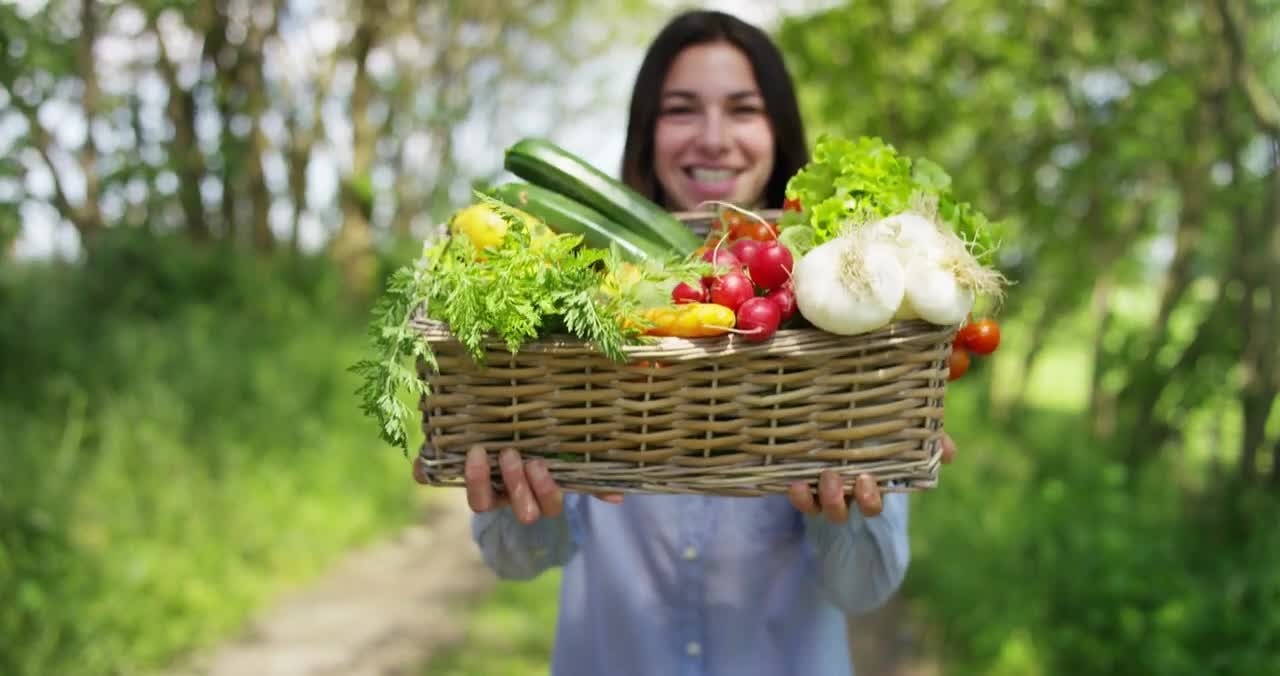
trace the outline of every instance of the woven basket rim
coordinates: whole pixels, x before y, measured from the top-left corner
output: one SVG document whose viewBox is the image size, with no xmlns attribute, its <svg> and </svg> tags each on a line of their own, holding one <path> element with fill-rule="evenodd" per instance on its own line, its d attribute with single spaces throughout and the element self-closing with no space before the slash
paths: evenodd
<svg viewBox="0 0 1280 676">
<path fill-rule="evenodd" d="M 923 320 L 898 320 L 874 331 L 850 336 L 831 333 L 821 329 L 809 327 L 777 330 L 767 341 L 753 342 L 735 334 L 697 338 L 665 337 L 646 337 L 643 343 L 623 346 L 623 353 L 633 358 L 662 357 L 674 360 L 766 355 L 793 356 L 830 348 L 876 349 L 895 345 L 932 341 L 957 327 L 933 324 Z M 603 354 L 588 342 L 570 334 L 553 334 L 521 344 L 517 354 L 561 354 L 570 355 Z M 413 328 L 421 332 L 429 343 L 458 342 L 445 323 L 418 315 L 410 323 Z M 501 338 L 487 338 L 482 345 L 485 350 L 509 351 Z"/>
</svg>

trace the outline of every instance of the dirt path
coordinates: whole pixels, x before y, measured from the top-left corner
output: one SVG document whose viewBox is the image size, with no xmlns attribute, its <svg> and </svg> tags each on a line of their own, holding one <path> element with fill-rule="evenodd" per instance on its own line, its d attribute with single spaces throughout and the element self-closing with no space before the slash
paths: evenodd
<svg viewBox="0 0 1280 676">
<path fill-rule="evenodd" d="M 496 581 L 471 543 L 469 514 L 464 501 L 445 494 L 430 502 L 430 512 L 424 519 L 389 539 L 350 554 L 315 584 L 282 599 L 235 639 L 191 660 L 187 665 L 162 676 L 416 676 L 429 658 L 445 647 L 465 639 L 466 622 L 460 621 L 469 602 L 487 592 Z M 851 622 L 849 636 L 857 676 L 937 676 L 942 672 L 932 660 L 919 658 L 927 652 L 901 598 L 896 598 L 881 610 Z"/>
<path fill-rule="evenodd" d="M 930 654 L 921 634 L 921 629 L 909 616 L 907 604 L 901 596 L 896 596 L 878 611 L 850 620 L 849 634 L 850 648 L 853 657 L 855 676 L 940 676 L 942 670 Z"/>
<path fill-rule="evenodd" d="M 495 582 L 470 540 L 468 511 L 464 501 L 445 495 L 431 502 L 431 512 L 422 522 L 387 540 L 351 554 L 316 584 L 282 600 L 246 629 L 241 637 L 193 660 L 191 664 L 165 676 L 399 676 L 417 673 L 428 656 L 443 646 L 462 639 L 465 625 L 457 619 L 460 608 Z"/>
</svg>

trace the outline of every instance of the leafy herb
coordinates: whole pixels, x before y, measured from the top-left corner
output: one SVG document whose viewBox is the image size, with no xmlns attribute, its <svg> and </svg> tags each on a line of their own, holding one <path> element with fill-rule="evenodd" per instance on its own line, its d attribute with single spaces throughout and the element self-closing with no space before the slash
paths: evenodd
<svg viewBox="0 0 1280 676">
<path fill-rule="evenodd" d="M 843 138 L 824 134 L 818 139 L 810 162 L 789 181 L 785 195 L 800 202 L 804 212 L 786 211 L 778 222 L 783 237 L 788 229 L 797 229 L 799 233 L 786 238 L 802 250 L 834 238 L 845 228 L 916 208 L 923 202 L 934 202 L 939 218 L 973 247 L 980 260 L 994 251 L 993 236 L 998 224 L 992 223 L 969 203 L 958 201 L 951 192 L 952 179 L 939 165 L 925 158 L 911 158 L 900 154 L 894 147 L 875 137 Z"/>
<path fill-rule="evenodd" d="M 396 272 L 374 312 L 369 333 L 374 357 L 359 362 L 351 368 L 364 379 L 358 391 L 364 412 L 378 422 L 382 440 L 407 452 L 407 431 L 414 412 L 399 399 L 406 394 L 417 397 L 429 394 L 427 386 L 404 361 L 421 359 L 431 369 L 439 368 L 428 343 L 410 324 L 417 311 L 444 323 L 477 364 L 484 365 L 487 342 L 499 338 L 513 354 L 529 341 L 561 329 L 585 341 L 612 360 L 626 361 L 625 345 L 642 340 L 644 324 L 639 318 L 638 283 L 677 273 L 691 274 L 678 265 L 668 269 L 661 265 L 627 266 L 616 251 L 581 247 L 581 236 L 563 234 L 534 240 L 524 216 L 497 200 L 477 192 L 476 197 L 495 210 L 509 226 L 505 237 L 498 246 L 477 251 L 466 238 L 455 237 L 430 246 L 419 261 Z"/>
<path fill-rule="evenodd" d="M 422 359 L 432 369 L 437 365 L 425 339 L 408 324 L 425 295 L 426 284 L 422 272 L 417 266 L 405 266 L 392 274 L 386 292 L 374 307 L 369 336 L 376 358 L 358 361 L 350 370 L 362 376 L 363 382 L 356 392 L 360 398 L 362 411 L 379 422 L 379 435 L 382 440 L 407 452 L 407 424 L 414 413 L 399 397 L 405 392 L 418 397 L 426 393 L 426 385 L 418 378 L 414 369 L 405 365 L 404 361 Z"/>
</svg>

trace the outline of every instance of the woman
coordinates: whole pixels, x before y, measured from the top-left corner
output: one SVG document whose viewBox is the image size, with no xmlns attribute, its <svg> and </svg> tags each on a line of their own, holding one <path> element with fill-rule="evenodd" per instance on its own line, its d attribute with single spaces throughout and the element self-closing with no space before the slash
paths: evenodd
<svg viewBox="0 0 1280 676">
<path fill-rule="evenodd" d="M 803 482 L 793 485 L 789 495 L 746 499 L 679 495 L 587 496 L 562 494 L 540 459 L 525 461 L 511 448 L 499 454 L 499 464 L 508 494 L 494 494 L 485 449 L 476 448 L 467 456 L 467 499 L 474 512 L 473 533 L 488 565 L 504 578 L 529 579 L 556 565 L 564 568 L 552 672 L 556 676 L 635 674 L 850 674 L 844 614 L 859 614 L 880 606 L 899 586 L 909 561 L 907 496 L 898 493 L 882 497 L 869 475 L 856 480 L 855 499 L 859 508 L 852 515 L 838 476 L 830 471 L 820 476 L 817 502 Z M 806 142 L 791 81 L 778 50 L 762 31 L 720 12 L 690 12 L 677 17 L 659 35 L 643 61 L 633 92 L 622 173 L 624 182 L 673 211 L 692 210 L 708 200 L 779 209 L 787 179 L 807 161 Z M 945 439 L 946 462 L 955 448 Z"/>
</svg>

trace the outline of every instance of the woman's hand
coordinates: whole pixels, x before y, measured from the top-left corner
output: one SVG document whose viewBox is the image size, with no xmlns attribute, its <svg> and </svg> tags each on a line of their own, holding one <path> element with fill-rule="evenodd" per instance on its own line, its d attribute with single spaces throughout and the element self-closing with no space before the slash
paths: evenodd
<svg viewBox="0 0 1280 676">
<path fill-rule="evenodd" d="M 825 470 L 820 475 L 818 485 L 818 498 L 816 502 L 807 484 L 803 482 L 792 482 L 788 494 L 792 504 L 798 510 L 807 514 L 823 513 L 830 523 L 844 523 L 848 518 L 850 500 L 845 497 L 841 478 L 834 470 Z M 882 497 L 878 485 L 870 474 L 856 476 L 852 500 L 857 502 L 860 512 L 867 517 L 878 516 L 883 509 Z M 942 433 L 942 459 L 943 464 L 950 464 L 954 458 L 956 446 L 948 434 Z"/>
<path fill-rule="evenodd" d="M 510 505 L 519 522 L 529 525 L 544 517 L 558 517 L 563 511 L 563 492 L 551 476 L 543 459 L 538 457 L 525 461 L 515 449 L 507 448 L 500 453 L 498 462 L 506 492 L 495 491 L 490 479 L 491 469 L 485 449 L 475 445 L 468 452 L 464 467 L 465 482 L 468 504 L 475 513 L 485 512 Z M 615 504 L 622 502 L 622 494 L 596 495 L 599 499 Z"/>
</svg>

